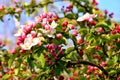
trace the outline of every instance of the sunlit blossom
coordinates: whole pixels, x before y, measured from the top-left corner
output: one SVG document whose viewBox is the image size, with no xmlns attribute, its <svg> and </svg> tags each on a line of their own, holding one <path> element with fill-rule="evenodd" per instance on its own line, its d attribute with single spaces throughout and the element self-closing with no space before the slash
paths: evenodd
<svg viewBox="0 0 120 80">
<path fill-rule="evenodd" d="M 39 37 L 33 38 L 30 34 L 26 36 L 28 37 L 26 39 L 25 37 L 24 43 L 22 43 L 19 45 L 23 48 L 22 49 L 26 50 L 30 50 L 32 46 L 34 46 L 38 44 L 41 44 L 41 39 Z"/>
<path fill-rule="evenodd" d="M 57 23 L 54 21 L 52 21 L 51 26 L 52 28 L 56 28 L 57 27 Z"/>
<path fill-rule="evenodd" d="M 87 20 L 88 21 L 92 21 L 93 19 L 94 18 L 98 15 L 92 14 L 87 13 L 77 19 L 77 21 L 81 21 L 79 22 Z"/>
<path fill-rule="evenodd" d="M 45 25 L 45 28 L 47 29 L 38 29 L 40 30 L 46 35 L 49 37 L 55 38 L 55 35 L 54 34 L 56 33 L 56 29 L 55 29 L 57 26 L 57 22 L 56 24 L 54 20 L 51 24 L 52 25 L 49 24 Z"/>
</svg>

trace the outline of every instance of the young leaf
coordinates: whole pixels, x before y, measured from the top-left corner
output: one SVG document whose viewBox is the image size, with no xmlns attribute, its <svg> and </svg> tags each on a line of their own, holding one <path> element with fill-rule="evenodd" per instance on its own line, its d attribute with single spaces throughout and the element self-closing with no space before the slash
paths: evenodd
<svg viewBox="0 0 120 80">
<path fill-rule="evenodd" d="M 45 59 L 43 54 L 41 54 L 39 58 L 40 58 L 40 60 L 42 68 L 44 68 L 45 64 Z"/>
</svg>

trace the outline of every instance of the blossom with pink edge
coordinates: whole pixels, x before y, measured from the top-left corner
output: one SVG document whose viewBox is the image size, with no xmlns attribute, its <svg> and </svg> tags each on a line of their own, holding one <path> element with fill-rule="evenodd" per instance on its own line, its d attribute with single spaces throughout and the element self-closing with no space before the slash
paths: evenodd
<svg viewBox="0 0 120 80">
<path fill-rule="evenodd" d="M 81 21 L 79 22 L 84 21 L 86 21 L 84 20 L 91 22 L 89 21 L 93 21 L 93 17 L 94 18 L 98 15 L 92 14 L 87 13 L 77 19 L 77 21 Z"/>
<path fill-rule="evenodd" d="M 23 43 L 20 44 L 21 48 L 25 50 L 30 50 L 32 46 L 34 46 L 38 44 L 40 44 L 38 45 L 42 44 L 40 37 L 37 37 L 33 38 L 31 34 L 28 34 Z"/>
<path fill-rule="evenodd" d="M 56 33 L 56 29 L 55 28 L 57 27 L 57 23 L 54 21 L 53 20 L 51 24 L 47 24 L 45 25 L 45 29 L 38 29 L 40 30 L 46 35 L 49 37 L 54 38 L 55 38 L 55 35 L 54 34 Z"/>
</svg>

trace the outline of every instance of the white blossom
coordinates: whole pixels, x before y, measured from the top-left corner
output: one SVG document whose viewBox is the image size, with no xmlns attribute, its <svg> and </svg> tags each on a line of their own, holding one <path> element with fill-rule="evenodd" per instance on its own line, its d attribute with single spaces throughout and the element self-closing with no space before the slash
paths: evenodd
<svg viewBox="0 0 120 80">
<path fill-rule="evenodd" d="M 43 33 L 49 37 L 55 38 L 55 35 L 54 34 L 56 33 L 56 29 L 55 29 L 57 26 L 57 22 L 56 24 L 54 20 L 51 24 L 52 25 L 48 24 L 44 27 L 46 28 L 49 27 L 49 29 L 44 30 L 46 29 L 40 29 Z"/>
<path fill-rule="evenodd" d="M 81 21 L 79 22 L 86 20 L 92 21 L 93 19 L 94 18 L 98 15 L 92 14 L 87 13 L 77 19 L 77 21 Z"/>
<path fill-rule="evenodd" d="M 30 50 L 32 46 L 34 46 L 40 43 L 41 43 L 41 41 L 39 37 L 34 38 L 29 34 L 28 34 L 26 39 L 25 37 L 24 43 L 22 43 L 19 45 L 23 48 L 22 49 L 26 50 Z"/>
</svg>

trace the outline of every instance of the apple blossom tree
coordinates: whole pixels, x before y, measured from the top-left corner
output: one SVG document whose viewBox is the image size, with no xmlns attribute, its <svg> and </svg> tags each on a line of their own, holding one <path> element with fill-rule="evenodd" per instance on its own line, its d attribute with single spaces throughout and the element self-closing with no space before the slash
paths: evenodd
<svg viewBox="0 0 120 80">
<path fill-rule="evenodd" d="M 37 3 L 36 0 L 32 0 L 29 4 L 14 0 L 13 1 L 14 6 L 3 6 L 5 5 L 0 6 L 0 17 L 1 21 L 6 14 L 9 14 L 15 18 L 19 22 L 22 10 L 24 10 L 29 17 L 32 13 L 37 13 L 38 8 L 41 13 L 34 16 L 34 18 L 32 21 L 28 21 L 23 25 L 18 25 L 19 27 L 15 35 L 17 39 L 15 48 L 11 52 L 4 49 L 5 44 L 2 42 L 0 42 L 0 79 L 5 80 L 120 80 L 120 24 L 113 19 L 113 13 L 109 14 L 107 10 L 102 11 L 97 7 L 98 3 L 97 0 L 41 0 Z M 68 6 L 60 6 L 62 11 L 50 11 L 49 7 L 54 5 L 55 2 L 67 2 L 66 5 Z"/>
</svg>

